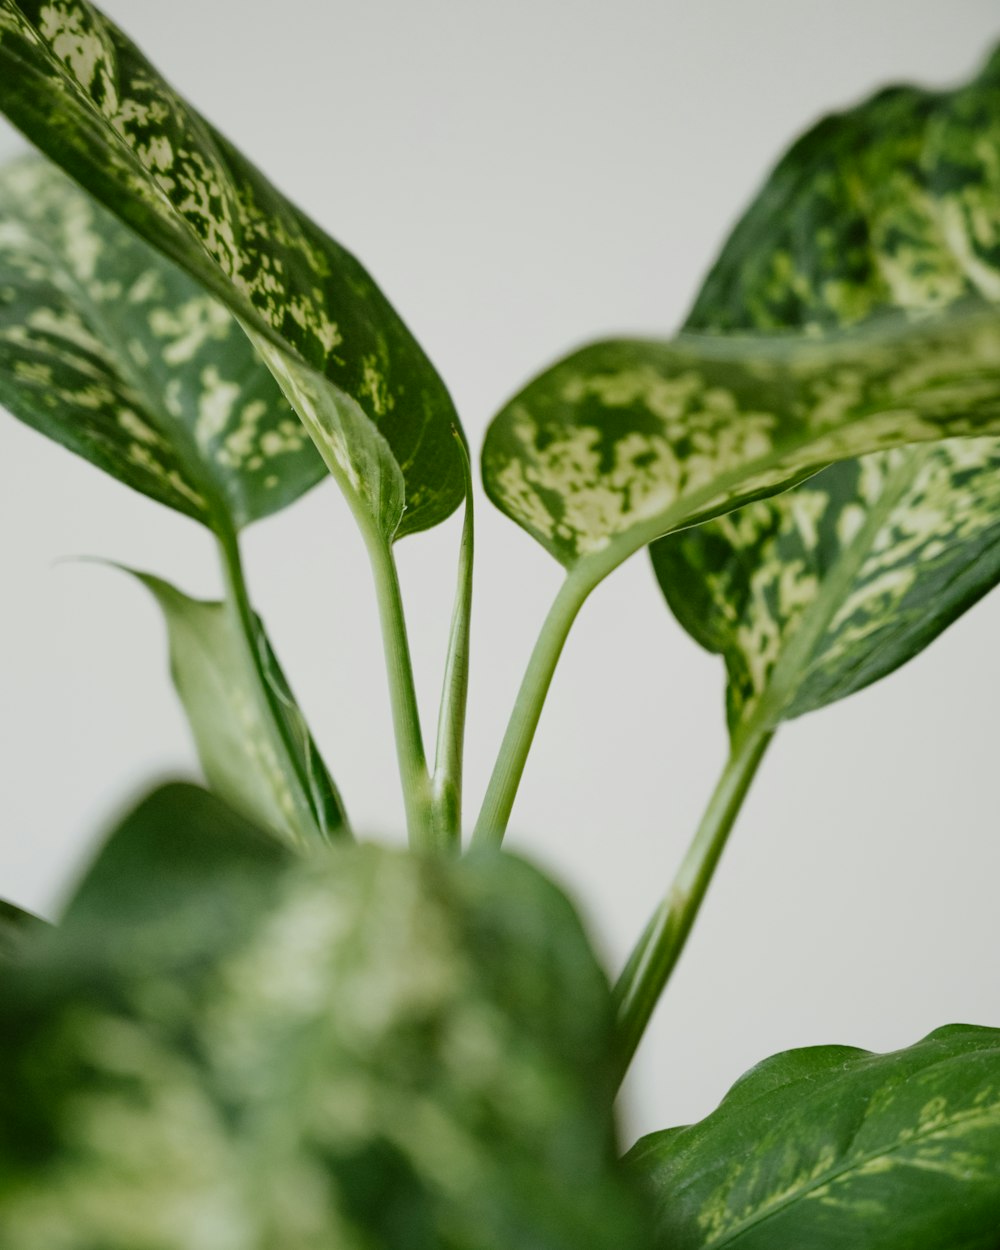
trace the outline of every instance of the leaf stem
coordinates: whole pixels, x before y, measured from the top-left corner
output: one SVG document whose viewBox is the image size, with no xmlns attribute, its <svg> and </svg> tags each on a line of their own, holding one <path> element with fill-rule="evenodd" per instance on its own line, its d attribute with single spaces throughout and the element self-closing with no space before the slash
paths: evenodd
<svg viewBox="0 0 1000 1250">
<path fill-rule="evenodd" d="M 260 634 L 256 616 L 249 598 L 237 534 L 229 527 L 219 523 L 216 528 L 225 582 L 227 603 L 234 614 L 245 643 L 263 700 L 263 709 L 269 718 L 284 756 L 282 763 L 295 782 L 290 788 L 296 807 L 296 819 L 299 827 L 325 843 L 334 835 L 352 837 L 345 814 L 342 824 L 329 828 L 321 811 L 312 801 L 312 786 L 279 705 L 279 696 L 266 670 L 260 646 Z M 336 808 L 343 815 L 344 809 L 339 794 L 335 794 Z"/>
<path fill-rule="evenodd" d="M 570 629 L 579 611 L 598 579 L 570 573 L 558 593 L 547 616 L 531 656 L 504 736 L 473 835 L 472 847 L 498 847 L 502 841 L 548 690 Z"/>
<path fill-rule="evenodd" d="M 471 467 L 468 450 L 457 428 L 453 427 L 453 433 L 461 449 L 465 474 L 466 503 L 459 557 L 458 578 L 440 706 L 434 768 L 431 784 L 431 811 L 432 831 L 436 844 L 443 850 L 456 851 L 461 845 L 462 784 L 465 727 L 468 689 L 474 552 L 474 512 Z"/>
<path fill-rule="evenodd" d="M 362 527 L 372 569 L 380 621 L 399 769 L 410 845 L 415 849 L 430 849 L 434 843 L 430 825 L 430 787 L 415 689 L 409 645 L 397 568 L 391 545 L 369 527 Z"/>
<path fill-rule="evenodd" d="M 616 1057 L 618 1081 L 623 1078 L 664 989 L 682 953 L 737 816 L 773 734 L 760 717 L 750 721 L 734 740 L 729 758 L 668 893 L 650 919 L 613 991 L 616 1014 Z"/>
</svg>

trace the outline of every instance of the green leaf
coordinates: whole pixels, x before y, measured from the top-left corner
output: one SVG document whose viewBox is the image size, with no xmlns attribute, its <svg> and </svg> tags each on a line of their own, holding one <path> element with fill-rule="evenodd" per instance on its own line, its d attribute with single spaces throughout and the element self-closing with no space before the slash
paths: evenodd
<svg viewBox="0 0 1000 1250">
<path fill-rule="evenodd" d="M 1000 1093 L 1000 1030 L 955 1025 L 938 1030 L 913 1047 L 885 1055 L 838 1046 L 801 1049 L 770 1058 L 746 1074 L 711 1115 L 695 1126 L 649 1135 L 638 1143 L 626 1158 L 655 1198 L 659 1231 L 653 1245 L 676 1250 L 802 1250 L 995 1250 L 1000 1219 Z"/>
<path fill-rule="evenodd" d="M 157 792 L 125 820 L 91 870 L 59 930 L 4 981 L 0 1022 L 0 1243 L 24 1250 L 209 1250 L 432 1249 L 645 1250 L 648 1240 L 634 1196 L 614 1159 L 608 1057 L 609 993 L 572 910 L 557 890 L 522 862 L 498 856 L 446 861 L 353 846 L 337 847 L 306 860 L 290 856 L 201 791 L 177 785 Z"/>
<path fill-rule="evenodd" d="M 702 528 L 671 536 L 650 548 L 655 571 L 675 616 L 694 638 L 726 659 L 728 718 L 732 733 L 752 718 L 765 727 L 831 703 L 881 678 L 913 657 L 1000 580 L 1000 444 L 995 440 L 950 440 L 937 447 L 866 458 L 835 466 L 783 496 L 751 505 Z"/>
<path fill-rule="evenodd" d="M 702 288 L 688 322 L 688 328 L 717 331 L 801 327 L 816 331 L 855 323 L 892 306 L 912 310 L 945 309 L 973 293 L 991 302 L 1000 298 L 1000 162 L 1000 46 L 976 77 L 952 92 L 933 92 L 906 85 L 886 89 L 847 112 L 825 118 L 789 149 L 735 229 Z"/>
<path fill-rule="evenodd" d="M 839 464 L 787 493 L 652 545 L 653 566 L 675 615 L 700 643 L 725 657 L 729 675 L 728 712 L 732 731 L 752 716 L 769 725 L 830 703 L 887 674 L 916 654 L 1000 580 L 1000 441 L 961 440 Z M 1000 233 L 995 226 L 1000 199 L 1000 53 L 972 83 L 948 94 L 895 87 L 844 114 L 825 119 L 790 150 L 734 231 L 699 296 L 688 322 L 689 330 L 730 332 L 791 326 L 817 332 L 891 309 L 944 311 L 977 296 L 1000 297 Z"/>
<path fill-rule="evenodd" d="M 681 336 L 673 342 L 615 340 L 586 347 L 539 376 L 493 420 L 484 449 L 483 476 L 489 497 L 583 580 L 594 583 L 652 539 L 717 515 L 790 484 L 837 460 L 908 443 L 1000 431 L 1000 311 L 974 302 L 943 316 L 913 322 L 892 318 L 819 340 L 795 336 Z"/>
<path fill-rule="evenodd" d="M 231 314 L 184 273 L 138 239 L 55 168 L 39 158 L 22 159 L 0 170 L 0 402 L 21 420 L 140 491 L 225 534 L 290 503 L 325 475 L 323 463 L 283 396 Z"/>
<path fill-rule="evenodd" d="M 359 515 L 386 540 L 426 528 L 447 517 L 463 499 L 463 462 L 450 431 L 457 421 L 448 393 L 421 349 L 361 264 L 288 202 L 233 146 L 171 89 L 129 40 L 110 21 L 84 0 L 0 0 L 0 107 L 26 135 L 137 232 L 217 296 L 252 332 Z"/>
<path fill-rule="evenodd" d="M 500 413 L 489 434 L 483 463 L 487 489 L 494 501 L 570 568 L 590 567 L 597 578 L 643 544 L 786 486 L 835 461 L 896 444 L 995 430 L 995 330 L 987 310 L 977 330 L 971 307 L 1000 297 L 1000 123 L 1000 54 L 974 83 L 950 96 L 897 88 L 847 116 L 826 120 L 793 150 L 737 231 L 704 289 L 686 331 L 673 344 L 626 341 L 597 344 L 573 355 L 536 379 Z M 938 317 L 897 318 L 884 328 L 888 309 L 937 309 Z M 810 344 L 774 330 L 808 329 Z M 707 346 L 701 332 L 722 330 L 715 347 Z M 962 394 L 968 394 L 968 422 L 962 422 Z M 799 351 L 811 365 L 795 365 Z"/>
<path fill-rule="evenodd" d="M 0 967 L 20 954 L 24 943 L 34 933 L 44 930 L 45 926 L 44 922 L 34 915 L 0 898 Z"/>
<path fill-rule="evenodd" d="M 253 616 L 249 639 L 234 604 L 194 600 L 160 578 L 128 569 L 151 591 L 163 611 L 168 628 L 171 674 L 192 730 L 204 773 L 213 791 L 237 811 L 262 826 L 307 846 L 318 834 L 326 838 L 346 833 L 346 819 L 341 799 L 279 665 L 259 617 Z"/>
</svg>

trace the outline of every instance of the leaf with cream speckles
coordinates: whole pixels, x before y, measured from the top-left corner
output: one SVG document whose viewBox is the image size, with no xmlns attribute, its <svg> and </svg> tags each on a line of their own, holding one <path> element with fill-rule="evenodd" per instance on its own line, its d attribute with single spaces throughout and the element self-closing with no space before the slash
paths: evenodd
<svg viewBox="0 0 1000 1250">
<path fill-rule="evenodd" d="M 85 0 L 0 0 L 0 107 L 26 135 L 138 233 L 204 285 L 246 325 L 284 385 L 332 471 L 357 508 L 386 540 L 430 527 L 448 516 L 464 498 L 463 458 L 452 433 L 458 421 L 444 385 L 404 324 L 360 263 L 289 202 L 218 132 L 180 98 L 117 27 Z"/>
<path fill-rule="evenodd" d="M 134 573 L 155 596 L 167 620 L 172 678 L 192 729 L 202 767 L 213 792 L 251 820 L 306 847 L 318 835 L 327 839 L 347 831 L 343 804 L 281 670 L 259 618 L 254 620 L 255 636 L 249 640 L 233 604 L 193 600 L 168 583 L 148 574 Z"/>
<path fill-rule="evenodd" d="M 996 338 L 1000 312 L 991 307 L 1000 290 L 1000 53 L 972 84 L 949 96 L 898 88 L 854 113 L 823 123 L 793 150 L 738 230 L 706 286 L 686 330 L 672 343 L 621 341 L 587 347 L 538 377 L 504 409 L 489 432 L 484 458 L 484 481 L 493 500 L 566 565 L 594 581 L 646 543 L 793 483 L 839 460 L 901 444 L 960 435 L 997 434 L 998 364 Z"/>
<path fill-rule="evenodd" d="M 652 1245 L 669 1250 L 952 1250 L 996 1250 L 1000 1214 L 1000 1030 L 951 1025 L 908 1049 L 884 1055 L 838 1046 L 808 1048 L 780 1054 L 756 1066 L 735 1085 L 716 1111 L 698 1124 L 646 1136 L 626 1157 L 655 1200 L 659 1228 Z"/>
<path fill-rule="evenodd" d="M 39 157 L 19 160 L 0 171 L 0 401 L 19 418 L 136 489 L 224 533 L 281 509 L 325 476 L 323 463 L 276 385 L 230 314 L 186 275 L 141 242 L 64 175 Z"/>
<path fill-rule="evenodd" d="M 1000 432 L 1000 310 L 975 301 L 944 316 L 908 322 L 894 317 L 818 340 L 799 336 L 682 336 L 672 342 L 615 340 L 582 349 L 537 378 L 493 420 L 484 448 L 483 477 L 491 499 L 582 579 L 596 582 L 634 552 L 655 539 L 778 490 L 838 460 L 907 443 Z"/>
<path fill-rule="evenodd" d="M 770 725 L 841 698 L 883 676 L 916 654 L 1000 580 L 1000 441 L 973 438 L 837 464 L 794 490 L 652 545 L 653 564 L 672 609 L 695 639 L 727 659 L 730 729 L 754 717 Z M 687 328 L 700 332 L 842 327 L 891 309 L 945 315 L 971 298 L 1000 298 L 1000 53 L 977 79 L 951 94 L 896 87 L 848 112 L 825 120 L 791 148 L 731 236 L 695 304 Z"/>
<path fill-rule="evenodd" d="M 148 798 L 111 837 L 56 931 L 17 968 L 5 970 L 0 1021 L 0 1244 L 25 1250 L 258 1250 L 279 1245 L 285 1250 L 509 1250 L 647 1250 L 638 1201 L 613 1157 L 608 990 L 572 909 L 561 894 L 525 863 L 499 854 L 449 862 L 356 845 L 332 847 L 304 861 L 254 830 L 204 791 L 173 785 Z"/>
</svg>

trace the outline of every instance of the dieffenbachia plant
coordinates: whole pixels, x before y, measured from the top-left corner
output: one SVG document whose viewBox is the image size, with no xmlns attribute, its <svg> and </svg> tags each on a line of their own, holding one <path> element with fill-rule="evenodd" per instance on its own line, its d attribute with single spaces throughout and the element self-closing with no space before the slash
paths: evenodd
<svg viewBox="0 0 1000 1250">
<path fill-rule="evenodd" d="M 817 127 L 782 161 L 720 255 L 682 332 L 668 340 L 613 340 L 585 347 L 536 377 L 493 420 L 482 456 L 487 495 L 564 565 L 566 576 L 530 662 L 466 857 L 462 851 L 462 747 L 468 672 L 473 538 L 469 449 L 443 382 L 368 273 L 180 98 L 114 24 L 84 0 L 0 0 L 0 106 L 49 159 L 23 158 L 0 173 L 0 401 L 16 416 L 133 488 L 203 524 L 220 546 L 224 596 L 197 602 L 151 573 L 130 571 L 157 600 L 167 621 L 172 671 L 209 785 L 160 788 L 118 824 L 54 926 L 0 902 L 0 1243 L 24 1250 L 313 1250 L 563 1248 L 995 1250 L 1000 1219 L 1000 1030 L 953 1025 L 894 1055 L 823 1046 L 776 1056 L 752 1070 L 702 1124 L 651 1135 L 616 1161 L 612 1097 L 683 947 L 757 765 L 779 724 L 845 696 L 905 663 L 1000 579 L 1000 58 L 954 93 L 895 89 Z M 670 607 L 699 642 L 726 658 L 731 757 L 679 873 L 612 991 L 567 900 L 531 868 L 498 852 L 546 692 L 569 628 L 588 595 L 622 562 L 648 545 Z M 344 808 L 249 597 L 240 559 L 239 532 L 290 503 L 329 474 L 345 494 L 369 551 L 380 609 L 411 853 L 356 845 Z M 393 544 L 444 520 L 466 501 L 434 761 L 424 752 Z"/>
</svg>

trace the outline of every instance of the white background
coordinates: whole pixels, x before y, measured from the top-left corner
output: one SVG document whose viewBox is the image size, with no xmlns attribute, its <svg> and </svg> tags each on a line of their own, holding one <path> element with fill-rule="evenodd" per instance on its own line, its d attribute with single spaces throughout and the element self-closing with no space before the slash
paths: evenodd
<svg viewBox="0 0 1000 1250">
<path fill-rule="evenodd" d="M 1000 32 L 993 0 L 839 0 L 644 2 L 336 0 L 106 0 L 106 7 L 185 94 L 373 271 L 444 374 L 475 445 L 501 402 L 533 373 L 583 339 L 619 332 L 666 334 L 680 321 L 729 226 L 786 143 L 821 113 L 901 77 L 945 85 L 971 72 Z M 767 757 L 686 954 L 625 1087 L 626 1136 L 703 1116 L 742 1069 L 777 1049 L 828 1041 L 891 1049 L 951 1020 L 1000 1024 L 997 789 L 1000 599 L 987 600 L 907 668 L 868 691 L 785 728 Z M 218 588 L 212 542 L 199 528 L 123 488 L 11 420 L 0 422 L 0 516 L 5 590 L 0 626 L 3 812 L 0 895 L 50 913 L 100 830 L 150 781 L 197 767 L 166 674 L 163 629 L 150 599 L 113 571 L 56 562 L 63 555 L 96 554 L 154 570 L 198 594 Z M 515 812 L 510 843 L 547 865 L 576 894 L 611 969 L 616 970 L 671 876 L 724 758 L 721 662 L 700 652 L 667 614 L 642 555 L 600 587 L 581 615 L 558 672 Z M 336 491 L 329 484 L 246 536 L 253 592 L 344 793 L 356 827 L 397 840 L 402 821 L 374 610 L 363 552 Z M 482 500 L 468 766 L 469 807 L 477 805 L 531 644 L 560 578 L 555 562 Z M 456 522 L 400 546 L 420 689 L 430 730 L 450 611 Z M 20 140 L 0 131 L 0 155 L 17 151 Z"/>
</svg>

